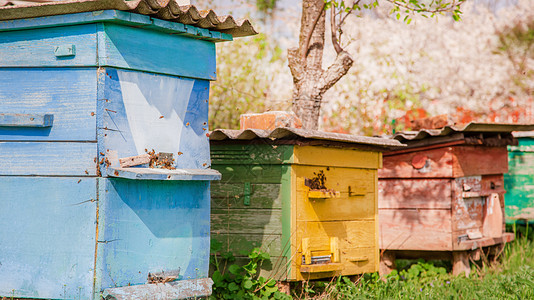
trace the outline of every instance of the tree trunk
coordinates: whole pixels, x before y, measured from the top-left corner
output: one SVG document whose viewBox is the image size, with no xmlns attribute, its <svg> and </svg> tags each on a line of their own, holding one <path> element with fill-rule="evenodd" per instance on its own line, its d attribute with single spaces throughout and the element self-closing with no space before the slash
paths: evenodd
<svg viewBox="0 0 534 300">
<path fill-rule="evenodd" d="M 341 77 L 345 75 L 353 64 L 353 60 L 347 52 L 343 51 L 339 52 L 334 63 L 325 71 L 322 68 L 322 62 L 325 39 L 325 21 L 324 0 L 303 0 L 302 5 L 302 12 L 301 25 L 298 49 L 294 48 L 288 50 L 288 60 L 294 83 L 293 98 L 293 110 L 301 120 L 304 128 L 309 129 L 316 130 L 318 126 L 321 104 L 324 93 L 338 81 Z"/>
</svg>

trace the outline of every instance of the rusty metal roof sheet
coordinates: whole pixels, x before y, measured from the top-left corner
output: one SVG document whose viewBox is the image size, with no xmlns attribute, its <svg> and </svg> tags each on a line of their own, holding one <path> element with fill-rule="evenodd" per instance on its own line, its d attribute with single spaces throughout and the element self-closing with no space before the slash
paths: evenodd
<svg viewBox="0 0 534 300">
<path fill-rule="evenodd" d="M 234 37 L 240 37 L 258 34 L 251 24 L 247 19 L 235 19 L 231 16 L 218 16 L 213 10 L 199 10 L 193 5 L 180 6 L 177 0 L 68 0 L 66 1 L 60 1 L 37 3 L 28 3 L 24 5 L 6 6 L 0 8 L 0 20 L 10 20 L 78 13 L 105 10 L 118 10 L 141 14 L 161 19 L 199 27 L 232 35 Z"/>
<path fill-rule="evenodd" d="M 423 129 L 419 131 L 409 131 L 396 133 L 393 138 L 402 142 L 407 141 L 421 140 L 426 138 L 435 137 L 448 136 L 457 133 L 510 133 L 516 131 L 529 131 L 534 130 L 534 124 L 518 124 L 496 123 L 480 123 L 472 122 L 462 127 L 452 126 L 446 126 L 441 129 Z"/>
<path fill-rule="evenodd" d="M 397 140 L 373 137 L 359 136 L 346 134 L 326 132 L 283 127 L 285 128 L 278 128 L 271 131 L 269 130 L 252 129 L 240 130 L 218 129 L 210 133 L 210 141 L 220 141 L 229 139 L 234 140 L 243 140 L 266 139 L 276 140 L 283 139 L 308 139 L 332 141 L 372 146 L 386 148 L 405 146 Z"/>
</svg>

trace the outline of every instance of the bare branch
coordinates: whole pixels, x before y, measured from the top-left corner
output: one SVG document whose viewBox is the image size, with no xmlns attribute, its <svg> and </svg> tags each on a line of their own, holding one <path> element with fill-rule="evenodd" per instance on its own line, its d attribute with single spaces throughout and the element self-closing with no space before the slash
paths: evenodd
<svg viewBox="0 0 534 300">
<path fill-rule="evenodd" d="M 331 31 L 331 38 L 333 46 L 335 50 L 338 54 L 343 51 L 343 50 L 339 44 L 337 37 L 337 34 L 338 28 L 335 21 L 335 10 L 333 6 L 331 9 L 331 27 L 330 25 Z"/>
<path fill-rule="evenodd" d="M 324 0 L 320 10 L 313 23 L 312 22 L 312 26 L 307 35 L 306 38 L 305 42 L 303 46 L 300 50 L 300 55 L 301 61 L 305 61 L 307 56 L 310 42 L 312 36 L 316 26 L 319 20 L 324 12 L 325 5 Z"/>
<path fill-rule="evenodd" d="M 334 62 L 322 75 L 317 85 L 320 91 L 320 95 L 322 95 L 345 75 L 346 75 L 349 70 L 354 62 L 352 58 L 348 52 L 342 50 L 336 57 Z"/>
</svg>

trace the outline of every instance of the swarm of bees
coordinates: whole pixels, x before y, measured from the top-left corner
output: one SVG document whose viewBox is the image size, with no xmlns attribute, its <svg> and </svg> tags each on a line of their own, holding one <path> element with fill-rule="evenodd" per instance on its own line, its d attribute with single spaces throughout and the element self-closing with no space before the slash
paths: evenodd
<svg viewBox="0 0 534 300">
<path fill-rule="evenodd" d="M 315 175 L 312 179 L 305 178 L 305 185 L 309 187 L 310 189 L 315 190 L 320 190 L 327 189 L 326 186 L 326 175 L 325 175 L 323 170 L 320 170 L 317 174 L 316 172 L 312 173 Z"/>
<path fill-rule="evenodd" d="M 162 153 L 164 152 L 155 153 L 155 151 L 153 148 L 150 152 L 146 149 L 145 148 L 145 152 L 150 156 L 149 167 L 153 168 L 174 169 L 176 168 L 173 166 L 175 161 L 172 153 Z"/>
</svg>

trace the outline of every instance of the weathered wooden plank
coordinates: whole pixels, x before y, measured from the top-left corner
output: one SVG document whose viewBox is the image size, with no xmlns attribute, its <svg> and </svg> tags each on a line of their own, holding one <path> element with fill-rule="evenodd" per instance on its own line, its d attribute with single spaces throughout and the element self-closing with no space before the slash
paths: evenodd
<svg viewBox="0 0 534 300">
<path fill-rule="evenodd" d="M 128 179 L 141 180 L 180 180 L 184 181 L 197 180 L 219 180 L 221 176 L 216 170 L 206 169 L 174 169 L 148 168 L 116 168 L 108 167 L 107 172 L 108 176 Z"/>
<path fill-rule="evenodd" d="M 220 209 L 211 209 L 211 222 L 212 224 L 211 231 L 215 233 L 220 233 L 267 234 L 278 234 L 282 232 L 281 211 L 276 209 L 271 210 L 261 209 L 234 209 L 230 210 Z"/>
<path fill-rule="evenodd" d="M 508 153 L 506 147 L 467 146 L 456 146 L 452 148 L 455 158 L 452 167 L 454 177 L 459 177 L 479 175 L 503 174 L 508 172 Z"/>
<path fill-rule="evenodd" d="M 182 36 L 147 30 L 114 24 L 105 24 L 105 39 L 98 42 L 103 51 L 98 50 L 105 55 L 99 57 L 99 65 L 138 70 L 180 76 L 210 80 L 216 80 L 215 57 L 215 44 L 209 41 L 197 40 Z"/>
<path fill-rule="evenodd" d="M 84 143 L 72 142 L 68 143 L 52 142 L 0 142 L 0 175 L 30 175 L 55 176 L 59 175 L 68 176 L 96 176 L 96 151 L 97 147 L 96 143 Z"/>
<path fill-rule="evenodd" d="M 211 278 L 200 278 L 202 279 L 179 280 L 166 283 L 154 284 L 147 284 L 130 286 L 115 288 L 105 289 L 102 297 L 107 300 L 134 300 L 151 299 L 155 300 L 178 299 L 188 299 L 200 297 L 207 297 L 211 295 L 213 282 Z"/>
<path fill-rule="evenodd" d="M 416 250 L 439 251 L 448 251 L 452 250 L 452 240 L 451 231 L 452 227 L 450 210 L 423 209 L 419 210 L 413 209 L 380 209 L 379 214 L 380 230 L 379 228 L 380 242 L 380 249 L 393 250 Z"/>
<path fill-rule="evenodd" d="M 69 66 L 97 66 L 97 55 L 96 24 L 85 24 L 84 25 L 26 30 L 0 32 L 0 67 L 46 67 Z M 54 53 L 55 47 L 61 45 L 75 45 L 76 49 L 76 55 L 67 57 L 57 57 Z"/>
<path fill-rule="evenodd" d="M 164 181 L 132 180 L 112 178 L 100 178 L 99 183 L 100 188 L 97 271 L 96 290 L 101 291 L 107 288 L 122 286 L 144 284 L 147 280 L 148 273 L 167 271 L 180 270 L 180 279 L 204 278 L 208 276 L 210 223 L 209 218 L 209 183 L 204 181 Z"/>
<path fill-rule="evenodd" d="M 384 156 L 384 165 L 382 169 L 378 170 L 378 174 L 379 178 L 422 178 L 443 177 L 447 178 L 453 176 L 452 166 L 454 159 L 452 151 L 452 147 L 446 147 L 442 148 L 432 149 L 422 153 L 416 152 L 412 152 L 391 156 Z M 419 161 L 425 162 L 421 168 L 416 168 Z"/>
<path fill-rule="evenodd" d="M 485 247 L 511 242 L 515 239 L 514 233 L 503 233 L 502 237 L 496 238 L 484 238 L 473 240 L 467 240 L 453 243 L 454 250 L 471 250 L 480 248 Z"/>
<path fill-rule="evenodd" d="M 404 208 L 423 209 L 427 209 L 431 208 L 438 209 L 450 209 L 452 193 L 451 188 L 451 179 L 381 179 L 378 183 L 378 209 L 389 208 L 395 208 L 400 209 Z"/>
<path fill-rule="evenodd" d="M 259 165 L 259 166 L 243 164 L 233 164 L 231 165 L 212 165 L 213 169 L 219 171 L 222 175 L 221 183 L 242 183 L 249 182 L 252 184 L 279 184 L 282 179 L 282 165 Z"/>
<path fill-rule="evenodd" d="M 257 164 L 261 165 L 266 164 L 283 164 L 292 162 L 293 149 L 294 145 L 281 145 L 259 144 L 250 144 L 246 145 L 232 144 L 214 144 L 212 143 L 210 151 L 213 165 L 221 164 L 225 165 L 232 164 Z"/>
<path fill-rule="evenodd" d="M 211 207 L 216 209 L 251 208 L 280 209 L 282 208 L 282 203 L 281 184 L 251 184 L 249 192 L 249 205 L 244 205 L 245 195 L 245 183 L 227 183 L 213 182 L 211 185 Z"/>
<path fill-rule="evenodd" d="M 0 113 L 0 127 L 31 127 L 36 128 L 51 127 L 53 123 L 53 114 L 24 114 L 4 113 Z"/>
<path fill-rule="evenodd" d="M 295 146 L 294 151 L 294 164 L 309 165 L 339 167 L 348 167 L 367 169 L 376 169 L 382 167 L 382 156 L 380 152 L 374 151 L 363 151 L 352 149 L 343 149 L 323 147 L 313 146 Z"/>
<path fill-rule="evenodd" d="M 1 264 L 0 271 L 0 296 L 9 298 L 13 297 L 55 299 L 92 299 L 96 220 L 96 178 L 24 177 L 0 177 L 1 204 L 0 217 L 0 228 L 4 229 L 0 237 Z"/>
<path fill-rule="evenodd" d="M 51 127 L 35 128 L 0 127 L 0 140 L 37 140 L 60 141 L 96 141 L 96 102 L 94 98 L 97 90 L 95 75 L 96 69 L 90 68 L 55 68 L 51 69 L 35 68 L 0 68 L 0 114 L 23 114 L 40 115 L 53 114 L 53 122 Z"/>
<path fill-rule="evenodd" d="M 487 199 L 490 195 L 495 194 L 502 196 L 504 192 L 503 185 L 503 175 L 487 175 L 485 176 L 473 176 L 457 178 L 453 182 L 453 194 L 452 203 L 453 211 L 452 216 L 453 242 L 457 241 L 460 239 L 465 239 L 465 235 L 482 234 L 484 220 L 487 214 Z M 504 206 L 501 204 L 501 210 L 504 210 Z M 502 226 L 502 224 L 494 226 Z"/>
<path fill-rule="evenodd" d="M 119 163 L 121 167 L 125 168 L 126 167 L 139 166 L 137 165 L 149 164 L 150 160 L 150 155 L 146 154 L 140 154 L 142 155 L 133 156 L 122 158 L 119 159 Z"/>
<path fill-rule="evenodd" d="M 283 247 L 281 239 L 281 234 L 261 234 L 239 233 L 219 233 L 216 231 L 212 231 L 211 238 L 216 240 L 222 243 L 222 252 L 230 252 L 237 256 L 242 256 L 247 254 L 257 247 L 268 253 L 274 257 L 281 256 Z M 285 246 L 289 248 L 289 245 Z"/>
<path fill-rule="evenodd" d="M 358 169 L 331 167 L 330 168 L 313 166 L 292 165 L 296 178 L 295 184 L 297 207 L 296 216 L 297 220 L 318 221 L 336 221 L 345 220 L 374 219 L 375 215 L 376 200 L 375 181 L 376 171 L 367 169 Z M 340 193 L 340 198 L 314 199 L 308 197 L 309 188 L 305 184 L 305 178 L 313 178 L 321 169 L 326 177 L 326 187 Z M 352 192 L 349 196 L 349 190 Z"/>
</svg>

